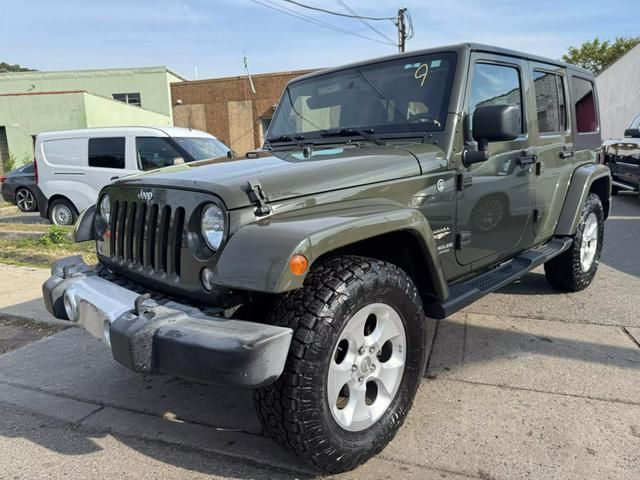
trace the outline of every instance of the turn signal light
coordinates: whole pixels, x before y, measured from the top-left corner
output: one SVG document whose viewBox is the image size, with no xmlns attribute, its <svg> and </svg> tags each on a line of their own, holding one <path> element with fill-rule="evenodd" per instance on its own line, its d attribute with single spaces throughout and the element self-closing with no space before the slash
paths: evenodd
<svg viewBox="0 0 640 480">
<path fill-rule="evenodd" d="M 297 254 L 292 256 L 289 262 L 289 266 L 290 270 L 293 274 L 298 276 L 302 275 L 307 271 L 308 265 L 308 261 L 306 257 L 299 254 Z"/>
</svg>

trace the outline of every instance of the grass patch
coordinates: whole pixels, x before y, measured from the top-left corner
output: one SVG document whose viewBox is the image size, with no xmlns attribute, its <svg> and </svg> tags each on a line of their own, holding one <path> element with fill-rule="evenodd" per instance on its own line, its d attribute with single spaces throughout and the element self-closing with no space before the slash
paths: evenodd
<svg viewBox="0 0 640 480">
<path fill-rule="evenodd" d="M 95 242 L 91 241 L 79 243 L 72 242 L 67 236 L 69 229 L 53 225 L 48 227 L 40 238 L 34 239 L 0 239 L 0 262 L 16 265 L 24 265 L 45 268 L 49 268 L 54 261 L 65 256 L 81 255 L 87 264 L 94 264 L 98 262 L 95 252 Z"/>
</svg>

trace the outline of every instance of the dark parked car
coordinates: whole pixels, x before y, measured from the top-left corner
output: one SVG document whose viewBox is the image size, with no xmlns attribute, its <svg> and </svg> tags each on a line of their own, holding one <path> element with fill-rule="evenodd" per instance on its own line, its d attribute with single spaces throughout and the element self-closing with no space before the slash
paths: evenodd
<svg viewBox="0 0 640 480">
<path fill-rule="evenodd" d="M 34 167 L 34 163 L 29 163 L 10 172 L 4 176 L 0 177 L 1 187 L 1 193 L 4 200 L 17 205 L 21 211 L 26 212 L 37 211 L 37 204 L 35 192 L 36 186 Z"/>
<path fill-rule="evenodd" d="M 612 193 L 616 194 L 620 191 L 630 191 L 639 192 L 638 198 L 640 202 L 640 114 L 631 123 L 629 127 L 625 131 L 625 138 L 622 139 L 610 140 L 604 143 L 604 147 L 605 163 L 610 167 L 613 182 L 612 189 Z"/>
</svg>

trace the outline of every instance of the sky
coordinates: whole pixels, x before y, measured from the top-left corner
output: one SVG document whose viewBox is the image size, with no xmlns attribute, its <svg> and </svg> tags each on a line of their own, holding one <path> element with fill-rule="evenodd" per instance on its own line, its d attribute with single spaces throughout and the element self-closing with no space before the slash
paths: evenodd
<svg viewBox="0 0 640 480">
<path fill-rule="evenodd" d="M 0 62 L 14 63 L 40 70 L 63 70 L 164 65 L 188 79 L 200 78 L 243 75 L 243 56 L 246 52 L 251 73 L 259 73 L 335 66 L 353 61 L 395 53 L 398 48 L 383 37 L 396 41 L 397 30 L 391 20 L 369 22 L 379 33 L 357 19 L 342 18 L 301 8 L 280 0 L 0 0 Z M 407 42 L 407 51 L 466 41 L 480 42 L 520 50 L 558 59 L 569 48 L 597 36 L 604 38 L 640 35 L 638 24 L 640 5 L 636 0 L 566 0 L 509 1 L 497 0 L 342 0 L 359 14 L 375 17 L 395 17 L 399 6 L 407 6 L 413 21 L 415 36 Z M 339 0 L 298 0 L 307 4 L 346 13 Z M 326 23 L 349 34 L 312 23 L 308 19 Z M 306 20 L 291 15 L 303 15 Z"/>
</svg>

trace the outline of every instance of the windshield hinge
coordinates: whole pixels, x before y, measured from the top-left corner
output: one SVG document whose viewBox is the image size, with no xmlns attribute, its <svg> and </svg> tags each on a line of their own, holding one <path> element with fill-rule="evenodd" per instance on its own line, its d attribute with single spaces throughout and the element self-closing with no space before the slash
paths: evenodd
<svg viewBox="0 0 640 480">
<path fill-rule="evenodd" d="M 260 183 L 256 180 L 249 180 L 248 183 L 249 189 L 247 193 L 250 200 L 256 207 L 255 212 L 256 216 L 263 216 L 267 215 L 271 213 L 271 207 L 267 204 L 268 198 L 263 189 Z"/>
<path fill-rule="evenodd" d="M 457 191 L 461 191 L 471 186 L 473 182 L 473 178 L 471 174 L 467 172 L 463 172 L 458 175 L 457 184 Z"/>
</svg>

